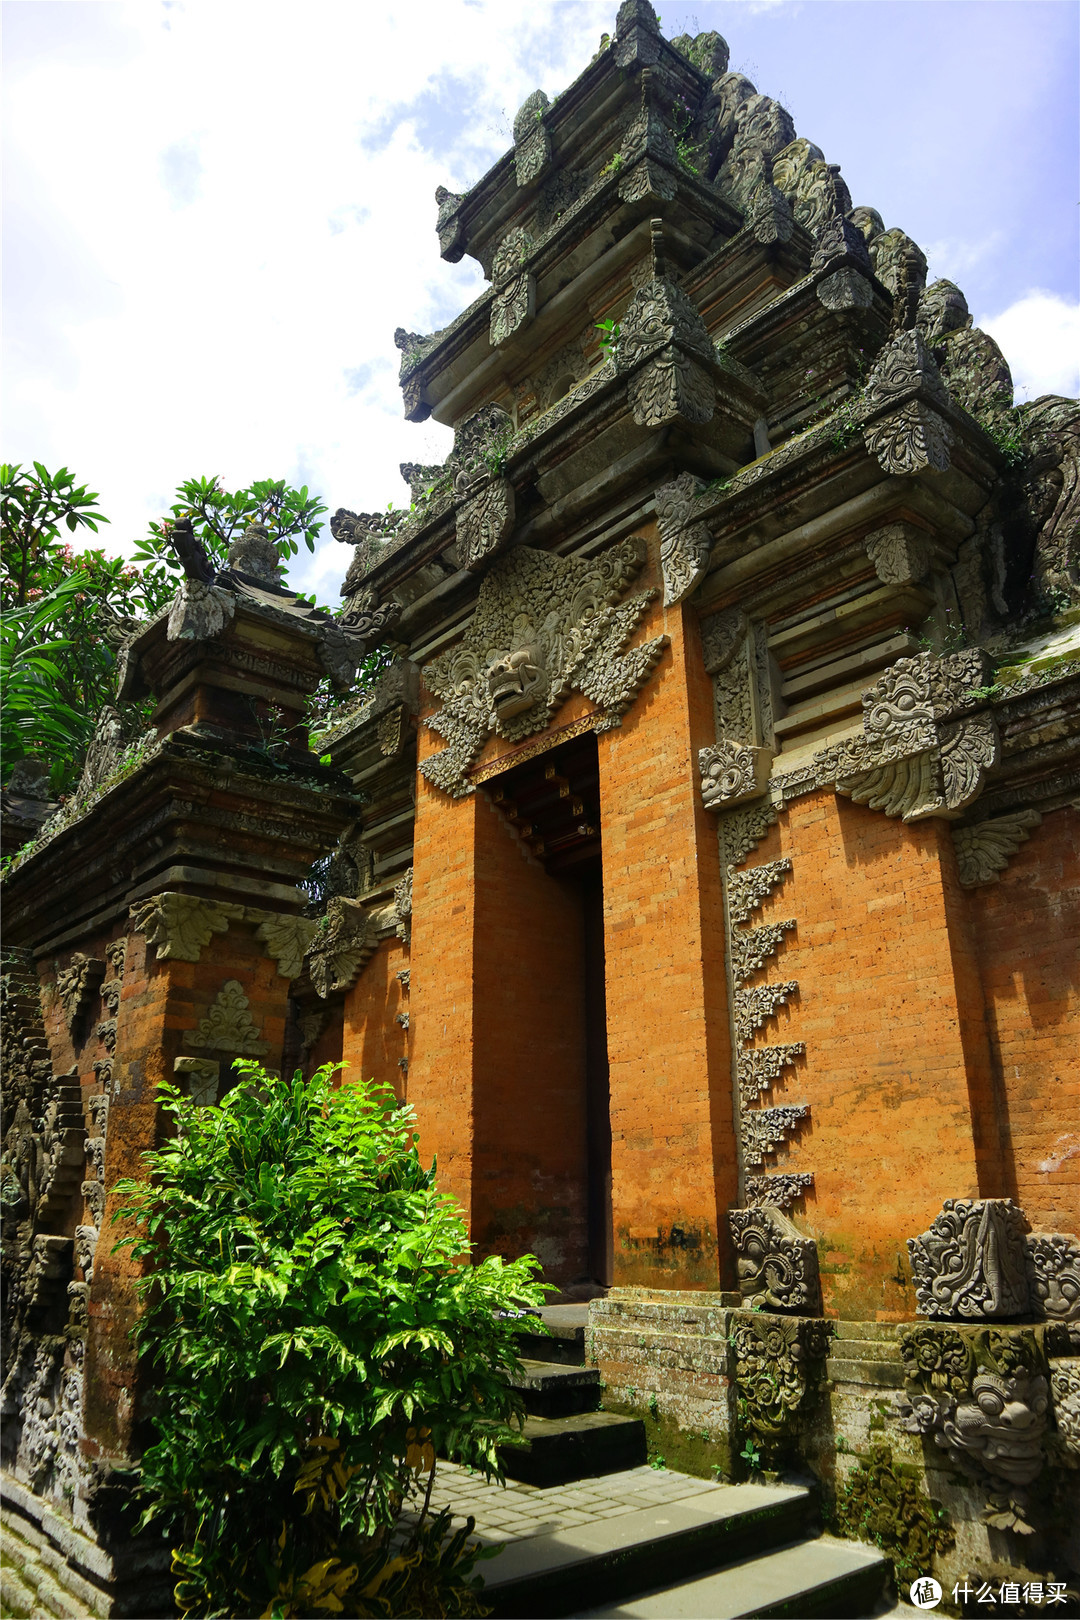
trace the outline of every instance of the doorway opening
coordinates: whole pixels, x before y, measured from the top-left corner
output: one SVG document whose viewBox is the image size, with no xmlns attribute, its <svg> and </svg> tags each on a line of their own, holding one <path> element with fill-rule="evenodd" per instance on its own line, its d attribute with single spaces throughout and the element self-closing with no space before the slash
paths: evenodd
<svg viewBox="0 0 1080 1620">
<path fill-rule="evenodd" d="M 572 903 L 566 914 L 573 918 L 578 938 L 566 940 L 566 951 L 581 963 L 578 988 L 581 1037 L 582 1106 L 574 1112 L 584 1139 L 579 1143 L 580 1195 L 585 1227 L 584 1274 L 566 1281 L 610 1286 L 613 1262 L 610 1105 L 605 980 L 602 849 L 601 845 L 599 767 L 596 737 L 591 732 L 500 775 L 485 791 Z"/>
</svg>

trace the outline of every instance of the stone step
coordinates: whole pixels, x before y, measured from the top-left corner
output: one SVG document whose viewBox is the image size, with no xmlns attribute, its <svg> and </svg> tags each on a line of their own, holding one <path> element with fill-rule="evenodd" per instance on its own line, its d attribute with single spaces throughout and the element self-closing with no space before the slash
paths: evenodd
<svg viewBox="0 0 1080 1620">
<path fill-rule="evenodd" d="M 528 1414 L 549 1419 L 595 1411 L 599 1407 L 602 1389 L 600 1373 L 596 1369 L 529 1359 L 524 1361 L 522 1373 L 511 1376 L 508 1381 L 512 1387 L 522 1393 Z"/>
<path fill-rule="evenodd" d="M 804 1533 L 810 1505 L 810 1493 L 802 1487 L 738 1485 L 658 1504 L 645 1510 L 563 1526 L 556 1533 L 531 1536 L 506 1543 L 498 1557 L 485 1567 L 484 1599 L 497 1617 L 582 1616 L 597 1606 L 672 1584 L 709 1571 L 753 1546 L 756 1551 L 787 1544 Z"/>
<path fill-rule="evenodd" d="M 588 1305 L 544 1306 L 539 1314 L 548 1332 L 518 1335 L 517 1352 L 521 1358 L 583 1367 L 585 1360 L 585 1334 L 588 1321 Z"/>
<path fill-rule="evenodd" d="M 895 1341 L 898 1324 L 893 1322 L 880 1322 L 840 1319 L 835 1322 L 836 1335 L 837 1339 L 849 1339 Z"/>
<path fill-rule="evenodd" d="M 869 1361 L 840 1359 L 830 1356 L 827 1365 L 827 1375 L 833 1382 L 842 1383 L 862 1384 L 891 1389 L 902 1389 L 906 1383 L 903 1366 L 897 1363 L 875 1360 Z"/>
<path fill-rule="evenodd" d="M 875 1361 L 900 1364 L 902 1360 L 900 1346 L 894 1341 L 865 1338 L 833 1339 L 830 1349 L 830 1355 L 841 1359 Z"/>
<path fill-rule="evenodd" d="M 783 1617 L 795 1620 L 868 1616 L 882 1597 L 888 1563 L 878 1551 L 858 1544 L 825 1537 L 796 1543 L 744 1559 L 707 1574 L 618 1603 L 579 1612 L 583 1616 L 638 1617 L 642 1620 L 734 1620 L 738 1617 Z"/>
<path fill-rule="evenodd" d="M 647 1457 L 646 1431 L 642 1420 L 600 1410 L 559 1417 L 528 1416 L 523 1431 L 527 1446 L 505 1446 L 499 1455 L 507 1477 L 541 1487 L 563 1485 L 569 1481 L 602 1475 L 643 1465 Z"/>
</svg>

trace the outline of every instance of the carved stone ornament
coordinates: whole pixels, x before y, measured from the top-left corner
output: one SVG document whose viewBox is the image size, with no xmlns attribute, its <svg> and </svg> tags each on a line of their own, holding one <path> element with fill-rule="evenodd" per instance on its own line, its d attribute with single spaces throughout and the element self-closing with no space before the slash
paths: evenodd
<svg viewBox="0 0 1080 1620">
<path fill-rule="evenodd" d="M 516 178 L 519 187 L 529 185 L 541 175 L 550 162 L 552 153 L 551 138 L 544 121 L 550 102 L 545 93 L 538 89 L 526 99 L 516 116 L 513 124 Z"/>
<path fill-rule="evenodd" d="M 657 593 L 649 590 L 616 605 L 644 563 L 644 543 L 631 538 L 592 558 L 563 558 L 521 546 L 496 560 L 482 582 L 474 616 L 459 644 L 430 663 L 423 672 L 426 684 L 443 705 L 426 723 L 450 745 L 421 763 L 420 772 L 435 786 L 458 798 L 472 790 L 467 774 L 490 732 L 516 741 L 546 729 L 560 704 L 575 690 L 593 701 L 612 725 L 630 705 L 661 656 L 667 638 L 660 636 L 628 651 L 622 651 Z"/>
<path fill-rule="evenodd" d="M 534 318 L 536 307 L 536 287 L 535 278 L 527 272 L 522 272 L 495 292 L 492 302 L 489 329 L 489 340 L 493 348 L 497 348 Z"/>
<path fill-rule="evenodd" d="M 795 980 L 783 983 L 768 983 L 745 989 L 738 989 L 735 993 L 735 1018 L 736 1032 L 740 1040 L 749 1040 L 757 1029 L 762 1027 L 798 990 L 798 984 Z"/>
<path fill-rule="evenodd" d="M 235 612 L 236 599 L 233 593 L 217 585 L 185 577 L 175 596 L 168 616 L 167 640 L 209 640 L 216 636 L 232 622 Z"/>
<path fill-rule="evenodd" d="M 251 1015 L 249 1002 L 238 980 L 230 980 L 225 982 L 208 1012 L 188 1039 L 193 1046 L 245 1056 L 263 1056 L 268 1050 L 268 1043 L 259 1040 L 259 1032 Z"/>
<path fill-rule="evenodd" d="M 761 908 L 791 872 L 792 865 L 790 857 L 783 858 L 741 871 L 731 871 L 728 875 L 728 901 L 729 915 L 733 925 L 745 925 L 754 911 Z"/>
<path fill-rule="evenodd" d="M 793 1065 L 797 1059 L 805 1054 L 805 1043 L 799 1042 L 743 1049 L 737 1054 L 737 1075 L 741 1109 L 748 1110 L 775 1085 L 785 1069 Z"/>
<path fill-rule="evenodd" d="M 403 606 L 394 599 L 381 603 L 372 589 L 360 589 L 351 595 L 347 594 L 340 621 L 360 654 L 373 649 L 391 633 L 401 616 Z"/>
<path fill-rule="evenodd" d="M 948 1199 L 929 1230 L 908 1242 L 919 1314 L 940 1319 L 989 1320 L 1027 1314 L 1031 1304 L 1027 1271 L 1027 1255 L 1022 1211 L 1009 1199 Z"/>
<path fill-rule="evenodd" d="M 459 507 L 456 514 L 456 537 L 459 559 L 463 567 L 474 571 L 480 568 L 507 544 L 512 535 L 515 521 L 515 498 L 513 485 L 506 478 L 495 478 L 483 486 Z"/>
<path fill-rule="evenodd" d="M 864 441 L 885 472 L 907 477 L 925 471 L 945 471 L 950 464 L 951 428 L 934 405 L 944 405 L 949 397 L 932 356 L 916 329 L 900 332 L 878 357 L 863 394 L 861 409 L 872 416 L 863 429 Z"/>
<path fill-rule="evenodd" d="M 971 1330 L 924 1326 L 899 1330 L 907 1398 L 900 1411 L 902 1429 L 929 1436 L 989 1494 L 980 1520 L 994 1528 L 1029 1534 L 1035 1530 L 1027 1516 L 1027 1490 L 1045 1465 L 1050 1393 L 1047 1364 L 1039 1330 L 1024 1328 Z"/>
<path fill-rule="evenodd" d="M 705 486 L 690 473 L 683 473 L 673 481 L 657 490 L 655 499 L 661 542 L 661 569 L 664 582 L 664 605 L 671 606 L 688 597 L 704 576 L 711 551 L 712 537 L 707 525 L 688 521 L 694 498 Z"/>
<path fill-rule="evenodd" d="M 1029 1283 L 1032 1306 L 1049 1321 L 1080 1321 L 1080 1242 L 1072 1235 L 1033 1231 L 1026 1238 Z"/>
<path fill-rule="evenodd" d="M 135 929 L 145 935 L 158 960 L 169 959 L 198 962 L 203 948 L 215 934 L 226 932 L 231 921 L 243 918 L 244 908 L 234 903 L 213 901 L 196 896 L 167 891 L 135 904 L 130 911 Z"/>
<path fill-rule="evenodd" d="M 880 580 L 889 584 L 914 584 L 924 578 L 929 569 L 933 552 L 932 539 L 926 532 L 907 522 L 894 522 L 868 534 L 865 541 L 866 551 Z"/>
<path fill-rule="evenodd" d="M 101 711 L 96 722 L 76 791 L 76 797 L 81 800 L 101 786 L 117 770 L 124 745 L 123 726 L 119 712 L 116 708 L 106 705 Z"/>
<path fill-rule="evenodd" d="M 808 1172 L 779 1172 L 746 1176 L 746 1202 L 753 1207 L 774 1205 L 783 1209 L 790 1208 L 814 1186 L 814 1175 Z"/>
<path fill-rule="evenodd" d="M 673 283 L 659 278 L 643 285 L 634 295 L 620 325 L 616 362 L 619 371 L 632 373 L 629 382 L 629 398 L 637 424 L 657 427 L 678 417 L 699 425 L 711 420 L 715 409 L 716 390 L 712 374 L 716 367 L 715 349 L 699 312 L 687 296 Z"/>
<path fill-rule="evenodd" d="M 212 1059 L 182 1056 L 174 1060 L 174 1073 L 185 1078 L 188 1098 L 196 1106 L 212 1106 L 218 1099 L 220 1062 Z"/>
<path fill-rule="evenodd" d="M 725 810 L 740 802 L 759 797 L 766 791 L 772 759 L 771 750 L 734 741 L 724 741 L 701 749 L 698 756 L 702 782 L 702 801 L 706 809 L 717 811 Z"/>
<path fill-rule="evenodd" d="M 776 953 L 786 934 L 796 927 L 796 919 L 785 919 L 750 929 L 733 927 L 731 931 L 731 970 L 734 983 L 739 987 L 764 968 Z"/>
<path fill-rule="evenodd" d="M 264 913 L 256 929 L 256 936 L 264 946 L 268 955 L 276 961 L 279 974 L 290 981 L 301 973 L 304 958 L 317 926 L 316 920 L 288 914 Z M 259 915 L 248 908 L 249 921 Z"/>
<path fill-rule="evenodd" d="M 708 674 L 715 675 L 726 669 L 746 639 L 749 623 L 744 612 L 738 608 L 731 608 L 702 621 L 702 642 L 704 666 Z"/>
<path fill-rule="evenodd" d="M 997 882 L 1012 857 L 1042 819 L 1039 811 L 1027 809 L 970 825 L 957 825 L 952 830 L 960 882 L 967 888 Z"/>
<path fill-rule="evenodd" d="M 359 663 L 366 650 L 367 642 L 361 636 L 351 633 L 338 622 L 329 622 L 320 626 L 317 644 L 317 650 L 320 663 L 336 691 L 347 692 L 351 690 L 356 678 Z"/>
<path fill-rule="evenodd" d="M 396 933 L 403 942 L 409 943 L 411 936 L 411 924 L 413 901 L 413 870 L 411 866 L 394 887 L 393 907 L 396 920 Z M 406 971 L 402 980 L 407 990 L 408 986 L 408 972 Z"/>
<path fill-rule="evenodd" d="M 76 951 L 67 966 L 58 970 L 56 976 L 56 987 L 66 1023 L 71 1028 L 104 976 L 106 964 L 104 960 L 91 957 Z"/>
<path fill-rule="evenodd" d="M 731 1339 L 740 1426 L 764 1441 L 774 1443 L 792 1435 L 797 1429 L 809 1395 L 823 1376 L 830 1336 L 835 1331 L 831 1323 L 808 1316 L 789 1316 L 737 1310 L 732 1317 Z"/>
<path fill-rule="evenodd" d="M 1000 744 L 996 726 L 985 705 L 988 662 L 981 649 L 970 649 L 936 658 L 928 654 L 898 660 L 863 695 L 863 734 L 825 748 L 813 757 L 816 784 L 834 783 L 838 792 L 910 822 L 932 816 L 953 819 L 977 797 L 999 756 Z"/>
<path fill-rule="evenodd" d="M 728 1219 L 734 1241 L 739 1288 L 745 1305 L 751 1308 L 818 1316 L 822 1310 L 817 1248 L 813 1240 L 806 1238 L 777 1207 L 729 1210 Z"/>
<path fill-rule="evenodd" d="M 377 936 L 363 905 L 358 901 L 338 896 L 330 900 L 325 915 L 318 924 L 305 959 L 309 976 L 317 994 L 324 1000 L 332 993 L 349 988 L 376 948 Z"/>
<path fill-rule="evenodd" d="M 1051 1363 L 1050 1370 L 1052 1408 L 1059 1444 L 1075 1466 L 1080 1459 L 1080 1357 L 1061 1357 Z"/>
</svg>

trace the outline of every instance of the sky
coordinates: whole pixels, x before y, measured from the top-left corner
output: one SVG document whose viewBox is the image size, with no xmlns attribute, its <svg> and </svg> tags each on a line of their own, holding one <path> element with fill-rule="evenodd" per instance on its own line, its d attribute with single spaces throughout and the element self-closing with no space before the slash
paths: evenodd
<svg viewBox="0 0 1080 1620">
<path fill-rule="evenodd" d="M 169 506 L 181 479 L 217 473 L 229 489 L 269 476 L 309 485 L 329 506 L 372 511 L 408 501 L 398 463 L 443 461 L 453 441 L 448 428 L 403 421 L 393 329 L 429 332 L 452 320 L 486 285 L 475 262 L 443 263 L 435 234 L 435 186 L 467 190 L 511 144 L 515 110 L 537 86 L 554 96 L 581 71 L 614 21 L 618 0 L 308 0 L 303 4 L 262 0 L 11 0 L 3 6 L 5 115 L 3 460 L 65 465 L 100 494 L 106 550 L 124 553 Z M 788 106 L 797 128 L 841 167 L 853 197 L 914 237 L 930 258 L 930 274 L 959 282 L 977 323 L 996 336 L 1013 368 L 1018 399 L 1079 391 L 1078 225 L 1080 9 L 1073 0 L 702 0 L 690 6 L 658 0 L 664 34 L 718 29 L 731 45 L 731 65 Z M 304 553 L 289 569 L 292 583 L 334 604 L 349 555 L 325 530 L 313 558 Z"/>
</svg>

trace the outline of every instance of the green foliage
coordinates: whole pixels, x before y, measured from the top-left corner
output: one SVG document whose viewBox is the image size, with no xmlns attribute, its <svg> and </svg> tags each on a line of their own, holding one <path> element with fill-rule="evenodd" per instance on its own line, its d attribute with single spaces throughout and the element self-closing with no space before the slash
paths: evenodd
<svg viewBox="0 0 1080 1620">
<path fill-rule="evenodd" d="M 749 1470 L 757 1470 L 761 1463 L 761 1452 L 755 1444 L 753 1438 L 748 1438 L 745 1442 L 739 1453 L 746 1463 Z"/>
<path fill-rule="evenodd" d="M 658 1471 L 666 1469 L 666 1460 L 663 1454 L 656 1453 L 650 1460 L 650 1467 Z"/>
<path fill-rule="evenodd" d="M 996 446 L 1009 471 L 1019 471 L 1028 459 L 1023 439 L 1023 420 L 1018 410 L 1011 409 L 1000 414 L 980 418 L 980 424 Z"/>
<path fill-rule="evenodd" d="M 5 611 L 22 606 L 54 585 L 53 562 L 63 526 L 72 533 L 84 526 L 96 534 L 99 524 L 110 521 L 96 509 L 97 494 L 75 484 L 73 475 L 64 467 L 51 475 L 41 463 L 35 462 L 31 473 L 21 464 L 0 464 L 0 519 L 3 535 L 2 578 L 0 582 L 0 603 Z"/>
<path fill-rule="evenodd" d="M 177 1600 L 184 1615 L 477 1614 L 476 1548 L 426 1513 L 437 1453 L 453 1456 L 489 1477 L 501 1477 L 497 1447 L 514 1439 L 523 1410 L 505 1375 L 517 1366 L 515 1336 L 525 1322 L 505 1313 L 541 1302 L 534 1259 L 466 1265 L 467 1233 L 459 1213 L 418 1159 L 411 1113 L 374 1084 L 336 1087 L 332 1065 L 305 1082 L 275 1078 L 252 1063 L 237 1062 L 242 1078 L 217 1108 L 198 1109 L 167 1083 L 160 1092 L 176 1136 L 148 1157 L 148 1181 L 121 1183 L 122 1218 L 135 1224 L 121 1240 L 149 1270 L 138 1286 L 146 1308 L 137 1329 L 140 1352 L 154 1370 L 156 1438 L 143 1455 L 144 1520 L 166 1519 L 179 1535 Z"/>
<path fill-rule="evenodd" d="M 605 358 L 613 358 L 616 352 L 620 333 L 620 325 L 612 319 L 607 319 L 594 323 L 595 327 L 601 334 L 599 346 Z"/>
<path fill-rule="evenodd" d="M 150 534 L 136 546 L 135 560 L 152 570 L 163 566 L 178 575 L 181 566 L 169 543 L 169 534 L 178 518 L 191 518 L 194 532 L 218 566 L 224 567 L 229 547 L 252 522 L 264 525 L 283 558 L 297 555 L 300 537 L 312 553 L 327 507 L 304 486 L 296 491 L 283 480 L 259 480 L 246 488 L 231 492 L 222 489 L 219 477 L 191 479 L 176 486 L 177 501 L 170 509 L 170 515 L 150 524 Z"/>
<path fill-rule="evenodd" d="M 898 1585 L 902 1588 L 918 1575 L 930 1572 L 934 1556 L 947 1550 L 955 1540 L 948 1516 L 940 1504 L 922 1490 L 917 1480 L 894 1464 L 890 1447 L 874 1446 L 846 1478 L 836 1497 L 830 1528 L 840 1535 L 876 1544 L 892 1562 Z"/>
<path fill-rule="evenodd" d="M 50 790 L 59 795 L 70 793 L 78 782 L 85 753 L 102 708 L 116 702 L 116 658 L 125 637 L 163 606 L 177 588 L 180 565 L 167 539 L 176 517 L 190 514 L 211 556 L 224 565 L 229 544 L 251 520 L 264 522 L 284 555 L 296 554 L 299 535 L 312 550 L 325 506 L 304 489 L 294 491 L 282 481 L 263 480 L 232 494 L 219 489 L 217 479 L 194 479 L 177 487 L 181 499 L 138 546 L 134 563 L 94 548 L 75 554 L 65 534 L 109 522 L 96 507 L 97 497 L 63 468 L 54 474 L 35 461 L 32 474 L 19 464 L 0 466 L 2 525 L 0 596 L 4 610 L 0 726 L 5 776 L 19 758 L 34 754 L 50 761 Z M 125 731 L 132 739 L 148 725 L 150 703 L 125 711 Z M 321 719 L 340 701 L 326 682 L 315 701 Z"/>
<path fill-rule="evenodd" d="M 700 170 L 693 160 L 698 154 L 696 144 L 690 137 L 693 121 L 692 114 L 682 101 L 677 100 L 672 110 L 672 135 L 675 145 L 677 161 L 684 171 L 696 176 L 700 175 Z"/>
</svg>

